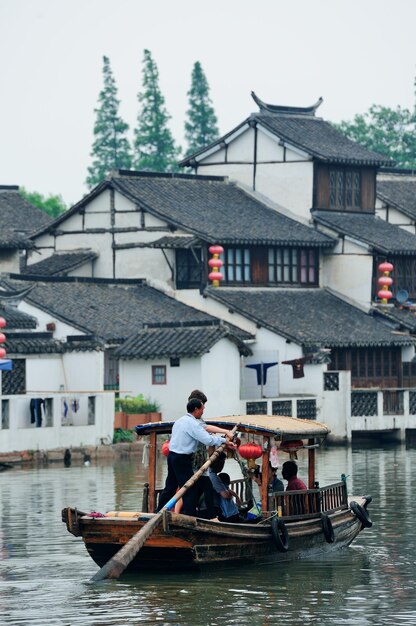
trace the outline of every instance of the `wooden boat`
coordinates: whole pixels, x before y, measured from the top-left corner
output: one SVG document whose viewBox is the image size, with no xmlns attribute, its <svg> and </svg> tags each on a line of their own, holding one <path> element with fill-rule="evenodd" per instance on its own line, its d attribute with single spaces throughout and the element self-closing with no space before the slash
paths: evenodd
<svg viewBox="0 0 416 626">
<path fill-rule="evenodd" d="M 338 482 L 320 488 L 315 476 L 315 453 L 329 433 L 328 427 L 320 422 L 281 416 L 251 415 L 216 418 L 205 421 L 231 430 L 236 424 L 241 437 L 255 438 L 262 448 L 261 463 L 263 476 L 267 476 L 270 454 L 274 445 L 293 455 L 301 448 L 306 449 L 308 457 L 308 490 L 270 493 L 266 480 L 261 485 L 261 513 L 254 523 L 232 523 L 212 521 L 164 510 L 163 523 L 154 530 L 128 567 L 129 571 L 150 569 L 169 570 L 235 564 L 265 563 L 297 559 L 348 546 L 364 528 L 372 525 L 367 509 L 371 496 L 348 497 L 345 476 Z M 82 512 L 70 507 L 63 509 L 62 516 L 69 532 L 76 536 L 81 536 L 92 559 L 102 568 L 155 514 L 157 495 L 161 489 L 156 488 L 156 468 L 160 447 L 157 437 L 170 434 L 174 422 L 158 422 L 136 426 L 138 436 L 149 436 L 149 482 L 144 486 L 142 511 L 112 511 L 104 515 Z M 245 501 L 249 487 L 247 477 L 232 482 L 231 486 Z"/>
</svg>

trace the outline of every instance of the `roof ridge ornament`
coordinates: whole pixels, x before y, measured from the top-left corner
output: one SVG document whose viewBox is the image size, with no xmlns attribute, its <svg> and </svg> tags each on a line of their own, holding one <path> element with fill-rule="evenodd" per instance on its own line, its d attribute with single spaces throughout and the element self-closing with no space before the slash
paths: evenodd
<svg viewBox="0 0 416 626">
<path fill-rule="evenodd" d="M 272 113 L 290 114 L 315 115 L 316 111 L 323 102 L 323 98 L 321 97 L 312 105 L 308 107 L 291 107 L 287 106 L 279 105 L 268 104 L 263 101 L 252 90 L 251 95 L 253 99 L 259 107 L 260 111 Z"/>
</svg>

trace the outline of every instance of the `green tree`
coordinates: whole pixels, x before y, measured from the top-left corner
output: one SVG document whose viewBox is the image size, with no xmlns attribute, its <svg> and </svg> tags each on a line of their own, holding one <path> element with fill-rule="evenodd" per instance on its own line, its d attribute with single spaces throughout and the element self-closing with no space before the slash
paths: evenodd
<svg viewBox="0 0 416 626">
<path fill-rule="evenodd" d="M 219 135 L 217 118 L 213 108 L 209 93 L 209 86 L 200 62 L 196 62 L 193 67 L 191 79 L 191 86 L 188 92 L 189 104 L 189 108 L 187 111 L 187 119 L 185 122 L 185 136 L 187 143 L 187 154 L 191 154 L 208 145 L 217 139 Z"/>
<path fill-rule="evenodd" d="M 170 116 L 166 111 L 164 98 L 159 87 L 159 78 L 157 66 L 153 59 L 149 50 L 144 50 L 143 69 L 143 90 L 137 94 L 140 107 L 135 131 L 134 148 L 134 164 L 136 169 L 160 172 L 177 170 L 176 162 L 180 152 L 176 146 L 172 135 L 168 127 Z"/>
<path fill-rule="evenodd" d="M 92 164 L 88 169 L 89 175 L 85 181 L 90 188 L 101 182 L 110 171 L 116 169 L 129 169 L 131 165 L 131 149 L 126 135 L 129 127 L 118 114 L 120 102 L 117 97 L 117 88 L 112 73 L 109 59 L 103 56 L 103 78 L 104 86 L 99 95 L 99 106 L 94 110 L 96 117 L 94 128 L 94 141 L 91 153 L 93 160 Z"/>
<path fill-rule="evenodd" d="M 19 190 L 20 195 L 33 205 L 44 211 L 49 215 L 54 218 L 58 217 L 61 214 L 66 211 L 68 207 L 65 204 L 61 196 L 53 195 L 46 197 L 37 192 L 28 192 L 22 186 Z"/>
<path fill-rule="evenodd" d="M 416 114 L 399 106 L 395 109 L 373 104 L 366 113 L 356 115 L 352 122 L 344 121 L 335 126 L 349 138 L 363 145 L 368 148 L 393 159 L 398 167 L 416 168 Z"/>
</svg>

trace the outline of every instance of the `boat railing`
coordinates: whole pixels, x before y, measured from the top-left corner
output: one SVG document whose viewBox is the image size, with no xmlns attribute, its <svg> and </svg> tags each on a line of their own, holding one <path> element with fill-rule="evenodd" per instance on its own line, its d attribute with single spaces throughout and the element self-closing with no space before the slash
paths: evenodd
<svg viewBox="0 0 416 626">
<path fill-rule="evenodd" d="M 286 519 L 299 518 L 305 519 L 319 516 L 323 513 L 331 513 L 335 511 L 348 508 L 348 499 L 345 481 L 341 481 L 321 488 L 293 491 L 275 492 L 269 495 L 269 510 L 276 510 L 279 516 L 285 517 Z"/>
<path fill-rule="evenodd" d="M 269 493 L 268 506 L 268 511 L 277 511 L 279 516 L 285 517 L 287 519 L 305 519 L 319 516 L 323 513 L 329 513 L 339 510 L 348 508 L 348 499 L 346 485 L 344 481 L 318 488 L 305 490 L 273 492 Z M 242 502 L 250 501 L 252 497 L 250 488 L 245 479 L 231 480 L 230 487 L 238 496 Z M 149 512 L 149 485 L 146 483 L 143 490 L 142 511 Z M 156 499 L 157 503 L 158 496 L 162 489 L 155 489 Z"/>
</svg>

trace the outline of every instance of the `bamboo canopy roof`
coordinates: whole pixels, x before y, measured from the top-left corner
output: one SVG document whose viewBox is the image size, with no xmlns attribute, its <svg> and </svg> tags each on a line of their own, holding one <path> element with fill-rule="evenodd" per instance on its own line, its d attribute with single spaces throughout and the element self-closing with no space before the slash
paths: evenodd
<svg viewBox="0 0 416 626">
<path fill-rule="evenodd" d="M 204 421 L 208 424 L 217 425 L 223 428 L 232 429 L 236 424 L 239 430 L 243 432 L 267 436 L 272 436 L 277 439 L 287 441 L 302 438 L 313 438 L 315 437 L 324 438 L 330 433 L 330 429 L 324 424 L 314 420 L 300 419 L 287 416 L 267 415 L 240 415 L 236 416 L 226 416 L 211 418 Z M 136 426 L 136 431 L 139 436 L 143 435 L 147 435 L 153 432 L 160 434 L 170 434 L 174 422 L 155 422 Z"/>
</svg>

